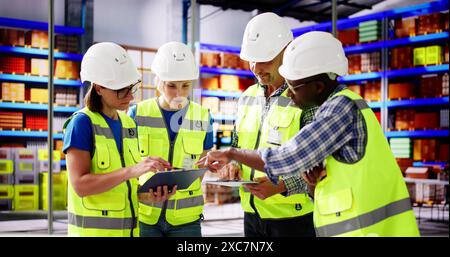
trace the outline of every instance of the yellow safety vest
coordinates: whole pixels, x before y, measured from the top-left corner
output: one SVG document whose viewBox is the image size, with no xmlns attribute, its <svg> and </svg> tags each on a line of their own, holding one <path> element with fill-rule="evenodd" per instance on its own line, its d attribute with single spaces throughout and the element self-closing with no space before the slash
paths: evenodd
<svg viewBox="0 0 450 257">
<path fill-rule="evenodd" d="M 136 115 L 135 119 L 138 127 L 139 146 L 141 157 L 154 156 L 158 156 L 171 163 L 172 167 L 188 169 L 197 168 L 194 164 L 200 157 L 203 151 L 203 145 L 209 125 L 209 110 L 193 102 L 190 102 L 186 113 L 178 132 L 174 142 L 170 142 L 168 131 L 173 125 L 169 127 L 166 123 L 159 107 L 157 98 L 152 98 L 141 102 L 137 104 Z M 184 190 L 177 190 L 176 194 L 164 203 L 155 203 L 148 205 L 142 202 L 139 203 L 139 216 L 140 222 L 151 225 L 156 224 L 160 216 L 164 204 L 167 204 L 165 216 L 166 220 L 172 225 L 180 225 L 192 222 L 198 220 L 203 211 L 204 202 L 203 193 L 201 187 L 201 180 L 197 179 L 194 183 Z M 139 178 L 140 185 L 146 182 L 154 173 L 149 173 Z M 176 125 L 178 126 L 178 119 L 176 119 Z"/>
<path fill-rule="evenodd" d="M 367 140 L 364 155 L 361 160 L 354 163 L 344 163 L 337 160 L 332 156 L 327 157 L 326 162 L 327 177 L 317 184 L 315 191 L 315 199 L 314 220 L 317 236 L 419 236 L 418 226 L 412 209 L 408 192 L 402 174 L 389 146 L 381 128 L 373 112 L 362 98 L 348 89 L 344 89 L 332 97 L 343 95 L 353 100 L 364 118 L 367 130 Z"/>
<path fill-rule="evenodd" d="M 264 94 L 264 90 L 260 85 L 256 84 L 247 89 L 240 98 L 238 104 L 238 118 L 236 122 L 236 128 L 238 135 L 238 147 L 244 149 L 254 149 L 270 147 L 278 147 L 299 132 L 300 124 L 301 110 L 291 104 L 291 100 L 287 95 L 287 90 L 272 104 L 264 121 L 261 121 L 261 115 L 266 100 Z M 297 217 L 313 212 L 313 204 L 306 193 L 297 194 L 286 197 L 280 194 L 277 194 L 263 200 L 253 196 L 241 186 L 240 191 L 241 204 L 245 212 L 252 213 L 256 210 L 260 217 L 264 219 L 279 219 Z M 257 177 L 267 176 L 263 172 L 249 168 L 251 167 L 243 165 L 243 179 L 252 180 Z"/>
<path fill-rule="evenodd" d="M 102 193 L 81 197 L 76 194 L 69 178 L 68 189 L 68 236 L 86 236 L 90 237 L 97 236 L 105 237 L 114 236 L 118 237 L 139 236 L 137 221 L 138 202 L 137 195 L 138 179 L 131 179 L 122 183 L 107 191 Z M 65 123 L 64 129 L 72 118 L 79 113 L 84 113 L 91 119 L 94 143 L 94 152 L 91 162 L 91 173 L 96 174 L 102 174 L 109 173 L 122 168 L 134 165 L 140 161 L 138 149 L 138 143 L 135 122 L 123 112 L 118 112 L 120 120 L 122 124 L 122 134 L 123 152 L 119 153 L 114 137 L 114 134 L 101 114 L 85 108 L 73 114 Z"/>
</svg>

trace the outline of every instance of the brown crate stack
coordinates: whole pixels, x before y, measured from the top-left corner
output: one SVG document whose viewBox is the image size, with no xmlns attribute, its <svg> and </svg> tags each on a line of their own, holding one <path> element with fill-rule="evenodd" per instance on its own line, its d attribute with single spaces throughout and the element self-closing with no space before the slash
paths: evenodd
<svg viewBox="0 0 450 257">
<path fill-rule="evenodd" d="M 48 60 L 46 59 L 39 59 L 33 58 L 30 60 L 31 68 L 31 73 L 32 75 L 43 76 L 48 76 L 49 72 L 48 71 Z"/>
<path fill-rule="evenodd" d="M 437 112 L 416 112 L 414 116 L 414 127 L 417 129 L 422 129 L 420 130 L 427 129 L 434 129 L 439 128 L 439 113 Z"/>
<path fill-rule="evenodd" d="M 22 129 L 23 127 L 23 113 L 21 112 L 0 112 L 0 128 L 5 129 Z"/>
<path fill-rule="evenodd" d="M 443 92 L 443 85 L 442 76 L 435 74 L 431 75 L 425 75 L 421 77 L 421 80 L 418 95 L 419 98 L 432 98 L 441 96 Z"/>
<path fill-rule="evenodd" d="M 213 76 L 215 77 L 208 77 L 210 78 L 203 77 L 200 79 L 201 83 L 201 87 L 204 89 L 213 90 L 219 89 L 219 77 L 217 76 Z"/>
<path fill-rule="evenodd" d="M 79 72 L 78 63 L 73 61 L 63 60 L 56 60 L 55 71 L 55 77 L 59 78 L 70 79 L 78 79 L 79 77 Z"/>
<path fill-rule="evenodd" d="M 444 96 L 448 96 L 449 94 L 449 77 L 448 73 L 445 73 L 442 77 L 442 95 Z"/>
<path fill-rule="evenodd" d="M 380 52 L 374 52 L 370 53 L 362 53 L 361 56 L 361 71 L 364 72 L 368 72 L 379 71 L 380 69 L 380 65 L 381 61 L 380 56 Z"/>
<path fill-rule="evenodd" d="M 414 84 L 410 83 L 391 83 L 390 85 L 389 83 L 388 94 L 388 99 L 404 99 L 413 98 L 415 97 Z"/>
<path fill-rule="evenodd" d="M 5 73 L 10 74 L 14 73 L 19 74 L 24 74 L 26 70 L 26 66 L 25 59 L 26 58 L 18 57 L 0 56 L 0 73 Z"/>
<path fill-rule="evenodd" d="M 368 82 L 368 83 L 364 85 L 364 99 L 366 99 L 368 101 L 380 101 L 381 97 L 381 86 L 380 82 Z"/>
<path fill-rule="evenodd" d="M 17 46 L 24 46 L 25 44 L 25 35 L 24 31 L 11 29 L 0 29 L 0 45 Z"/>
<path fill-rule="evenodd" d="M 239 77 L 234 75 L 220 75 L 220 87 L 222 90 L 229 91 L 239 91 Z"/>
<path fill-rule="evenodd" d="M 238 55 L 230 53 L 226 53 L 222 52 L 220 54 L 220 67 L 225 68 L 241 69 L 240 68 L 240 59 Z"/>
<path fill-rule="evenodd" d="M 411 110 L 409 109 L 407 110 L 396 110 L 395 113 L 395 129 L 400 130 L 407 130 L 412 129 L 414 128 L 414 124 L 415 110 Z"/>
<path fill-rule="evenodd" d="M 220 64 L 220 57 L 219 53 L 209 52 L 202 52 L 201 55 L 201 64 L 202 66 L 213 67 L 218 67 Z"/>
<path fill-rule="evenodd" d="M 414 160 L 419 161 L 436 161 L 436 153 L 439 148 L 438 141 L 434 139 L 416 139 L 415 141 L 414 139 L 413 152 L 413 156 Z"/>
<path fill-rule="evenodd" d="M 443 143 L 441 142 L 439 146 L 439 160 L 442 161 L 448 161 L 449 159 L 449 154 L 450 156 L 449 149 L 449 144 L 447 143 Z"/>
<path fill-rule="evenodd" d="M 441 13 L 433 13 L 426 15 L 422 15 L 418 17 L 418 24 L 417 33 L 418 35 L 436 33 L 442 31 L 442 28 L 441 23 L 442 25 L 441 17 Z"/>
<path fill-rule="evenodd" d="M 25 84 L 23 83 L 16 83 L 2 82 L 1 85 L 1 94 L 0 99 L 4 101 L 17 101 L 21 102 L 25 101 Z"/>
<path fill-rule="evenodd" d="M 361 73 L 361 55 L 359 54 L 355 54 L 357 55 L 350 55 L 346 58 L 348 58 L 349 68 L 349 74 Z"/>
<path fill-rule="evenodd" d="M 351 29 L 339 31 L 338 34 L 338 38 L 342 43 L 344 46 L 353 45 L 357 44 L 359 39 L 358 29 L 354 28 L 356 29 Z"/>
<path fill-rule="evenodd" d="M 413 48 L 408 46 L 408 47 L 393 48 L 391 51 L 390 66 L 391 69 L 400 69 L 413 67 Z"/>
<path fill-rule="evenodd" d="M 400 19 L 395 20 L 395 35 L 397 38 L 401 38 L 406 37 L 415 36 L 417 32 L 416 31 L 417 18 L 415 17 L 410 17 L 406 18 Z"/>
<path fill-rule="evenodd" d="M 48 48 L 49 44 L 48 43 L 48 33 L 45 31 L 31 30 L 33 31 L 30 31 L 26 32 L 25 36 L 25 40 L 26 44 L 32 46 L 30 47 L 43 48 Z"/>
<path fill-rule="evenodd" d="M 59 52 L 63 52 L 76 53 L 79 51 L 78 48 L 78 38 L 75 36 L 56 35 L 55 38 L 55 47 Z"/>
<path fill-rule="evenodd" d="M 254 84 L 255 84 L 255 83 L 254 79 L 246 78 L 239 77 L 239 89 L 242 91 L 246 90 L 246 89 Z"/>
</svg>

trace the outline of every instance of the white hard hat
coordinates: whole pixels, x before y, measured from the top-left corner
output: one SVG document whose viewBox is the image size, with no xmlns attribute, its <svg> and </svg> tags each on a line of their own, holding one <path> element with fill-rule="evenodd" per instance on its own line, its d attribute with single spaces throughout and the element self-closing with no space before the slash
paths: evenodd
<svg viewBox="0 0 450 257">
<path fill-rule="evenodd" d="M 194 80 L 198 79 L 199 75 L 199 69 L 197 65 L 193 54 L 188 46 L 182 43 L 176 42 L 168 42 L 159 48 L 157 52 L 151 67 L 152 72 L 158 76 L 160 80 L 165 81 L 177 81 Z"/>
<path fill-rule="evenodd" d="M 88 49 L 82 60 L 80 76 L 82 82 L 87 81 L 100 85 L 113 90 L 121 89 L 136 83 L 139 81 L 141 76 L 125 49 L 115 43 L 107 42 L 102 42 L 93 45 Z"/>
<path fill-rule="evenodd" d="M 267 62 L 273 60 L 284 48 L 287 45 L 293 40 L 293 34 L 291 30 L 284 20 L 281 17 L 274 13 L 269 12 L 260 14 L 252 18 L 248 23 L 245 30 L 241 47 L 240 58 L 246 61 L 255 62 Z"/>
<path fill-rule="evenodd" d="M 284 53 L 283 58 L 283 63 L 279 68 L 279 72 L 285 79 L 292 80 L 297 80 L 306 78 L 323 73 L 334 73 L 340 76 L 346 75 L 348 72 L 348 61 L 345 55 L 342 43 L 331 34 L 327 32 L 314 31 L 303 34 L 290 43 Z"/>
</svg>

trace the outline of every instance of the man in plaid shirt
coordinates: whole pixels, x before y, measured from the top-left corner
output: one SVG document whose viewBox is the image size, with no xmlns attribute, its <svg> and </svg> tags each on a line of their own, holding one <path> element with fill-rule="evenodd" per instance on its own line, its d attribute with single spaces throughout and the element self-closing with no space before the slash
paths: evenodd
<svg viewBox="0 0 450 257">
<path fill-rule="evenodd" d="M 341 43 L 329 33 L 315 31 L 306 33 L 294 40 L 286 49 L 283 58 L 283 64 L 279 69 L 280 74 L 286 79 L 290 90 L 289 96 L 298 107 L 305 110 L 315 106 L 319 106 L 312 122 L 304 127 L 290 140 L 278 148 L 270 148 L 254 151 L 232 148 L 222 151 L 211 152 L 198 162 L 215 171 L 229 161 L 234 160 L 265 172 L 273 183 L 277 184 L 280 176 L 302 172 L 302 176 L 312 185 L 317 184 L 314 202 L 314 223 L 317 236 L 418 236 L 419 232 L 407 189 L 403 177 L 375 115 L 362 98 L 337 82 L 337 77 L 346 75 L 348 70 L 348 62 Z M 326 171 L 329 175 L 323 183 L 318 183 L 327 176 L 324 171 L 316 170 L 306 172 L 317 164 L 326 161 Z"/>
</svg>

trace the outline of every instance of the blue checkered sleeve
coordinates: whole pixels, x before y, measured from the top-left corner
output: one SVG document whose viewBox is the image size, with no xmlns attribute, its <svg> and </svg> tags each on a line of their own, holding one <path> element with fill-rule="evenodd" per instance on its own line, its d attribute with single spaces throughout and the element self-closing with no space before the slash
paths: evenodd
<svg viewBox="0 0 450 257">
<path fill-rule="evenodd" d="M 356 107 L 352 100 L 344 96 L 337 96 L 326 101 L 317 111 L 314 121 L 301 129 L 297 135 L 292 138 L 280 147 L 272 149 L 273 148 L 262 149 L 258 151 L 265 163 L 264 171 L 274 183 L 278 183 L 278 177 L 284 175 L 291 175 L 311 169 L 318 164 L 323 162 L 326 158 L 342 148 L 346 144 L 353 139 L 354 135 L 353 130 L 354 126 L 353 122 L 356 117 Z"/>
</svg>

